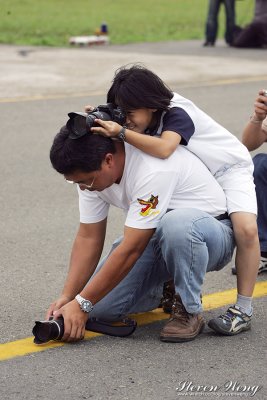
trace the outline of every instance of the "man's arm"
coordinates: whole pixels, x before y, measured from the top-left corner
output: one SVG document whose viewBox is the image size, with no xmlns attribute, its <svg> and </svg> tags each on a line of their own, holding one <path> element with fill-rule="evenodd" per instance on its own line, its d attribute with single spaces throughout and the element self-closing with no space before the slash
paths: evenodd
<svg viewBox="0 0 267 400">
<path fill-rule="evenodd" d="M 250 121 L 246 126 L 243 133 L 242 139 L 242 143 L 246 146 L 249 151 L 252 151 L 260 147 L 263 143 L 267 142 L 267 132 L 262 129 L 262 124 L 254 124 L 254 123 Z"/>
<path fill-rule="evenodd" d="M 97 223 L 87 224 L 81 223 L 74 242 L 72 250 L 69 269 L 62 293 L 59 299 L 52 303 L 47 313 L 46 317 L 47 319 L 51 316 L 64 305 L 74 299 L 74 298 L 84 287 L 93 273 L 100 259 L 103 247 L 105 236 L 107 219 Z"/>
<path fill-rule="evenodd" d="M 81 296 L 87 298 L 94 304 L 100 300 L 115 287 L 116 287 L 121 280 L 125 277 L 142 254 L 145 249 L 155 230 L 156 229 L 140 229 L 125 227 L 123 240 L 120 244 L 110 255 L 101 269 L 81 292 Z"/>
<path fill-rule="evenodd" d="M 124 238 L 120 244 L 110 255 L 101 269 L 81 292 L 81 296 L 89 300 L 94 304 L 100 300 L 116 286 L 129 272 L 135 263 L 142 254 L 154 232 L 156 229 L 149 229 L 145 230 L 133 228 L 125 227 Z M 75 299 L 66 304 L 55 313 L 54 317 L 57 318 L 62 315 L 64 319 L 64 335 L 62 340 L 67 341 L 76 341 L 84 338 L 85 324 L 88 318 L 88 314 L 83 312 Z"/>
<path fill-rule="evenodd" d="M 263 143 L 267 141 L 267 132 L 263 128 L 263 121 L 266 121 L 267 111 L 267 97 L 264 96 L 265 90 L 260 90 L 255 102 L 254 107 L 254 113 L 245 128 L 242 137 L 242 142 L 248 149 L 250 151 L 254 150 L 261 146 Z"/>
</svg>

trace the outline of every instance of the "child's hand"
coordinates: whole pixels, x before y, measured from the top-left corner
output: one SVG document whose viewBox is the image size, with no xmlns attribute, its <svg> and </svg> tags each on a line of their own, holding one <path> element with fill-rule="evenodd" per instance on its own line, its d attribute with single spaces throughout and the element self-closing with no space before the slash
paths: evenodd
<svg viewBox="0 0 267 400">
<path fill-rule="evenodd" d="M 266 118 L 267 114 L 267 96 L 264 95 L 266 91 L 265 90 L 261 90 L 259 91 L 259 95 L 256 99 L 256 101 L 254 104 L 254 108 L 255 114 L 258 120 L 263 120 Z"/>
<path fill-rule="evenodd" d="M 91 105 L 86 105 L 85 108 L 84 107 L 86 113 L 88 113 L 92 111 L 93 111 L 93 110 L 95 107 Z"/>
<path fill-rule="evenodd" d="M 104 121 L 99 119 L 95 119 L 95 121 L 99 126 L 95 126 L 91 128 L 91 132 L 95 134 L 99 134 L 108 137 L 117 137 L 120 132 L 122 128 L 122 126 L 117 123 L 113 121 Z"/>
</svg>

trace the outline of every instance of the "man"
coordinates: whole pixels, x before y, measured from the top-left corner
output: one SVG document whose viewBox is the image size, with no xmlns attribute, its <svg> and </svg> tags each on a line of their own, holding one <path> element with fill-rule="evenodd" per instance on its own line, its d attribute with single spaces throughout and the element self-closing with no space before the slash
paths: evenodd
<svg viewBox="0 0 267 400">
<path fill-rule="evenodd" d="M 209 3 L 208 15 L 206 25 L 206 29 L 205 33 L 206 39 L 204 46 L 214 46 L 216 41 L 218 28 L 218 16 L 221 4 L 224 4 L 226 17 L 225 40 L 227 44 L 231 45 L 233 38 L 233 33 L 235 26 L 235 0 L 210 0 Z"/>
<path fill-rule="evenodd" d="M 258 153 L 253 159 L 255 169 L 254 170 L 254 179 L 256 187 L 256 191 L 258 204 L 258 219 L 257 219 L 260 243 L 261 259 L 259 269 L 259 274 L 267 270 L 267 205 L 266 201 L 267 195 L 267 153 Z M 250 152 L 258 148 L 263 144 L 267 142 L 267 90 L 260 90 L 254 104 L 254 112 L 251 117 L 244 130 L 242 138 L 243 144 L 247 147 Z"/>
<path fill-rule="evenodd" d="M 163 284 L 173 278 L 175 285 L 175 301 L 171 317 L 163 329 L 160 336 L 161 340 L 175 342 L 192 340 L 200 333 L 204 326 L 204 321 L 201 315 L 201 287 L 206 271 L 219 270 L 231 260 L 234 248 L 234 242 L 231 223 L 226 214 L 226 200 L 223 191 L 204 164 L 194 155 L 184 148 L 180 148 L 167 159 L 163 160 L 152 157 L 123 142 L 88 133 L 77 139 L 71 139 L 69 127 L 63 127 L 55 138 L 50 153 L 50 157 L 53 167 L 69 181 L 78 184 L 80 216 L 80 227 L 73 245 L 69 272 L 60 298 L 50 305 L 46 318 L 64 316 L 65 328 L 63 340 L 67 341 L 83 339 L 87 318 L 94 317 L 112 321 L 123 319 L 127 314 L 151 310 L 157 306 L 161 297 Z M 123 238 L 115 243 L 109 255 L 98 265 L 104 243 L 108 210 L 111 204 L 125 210 L 126 218 Z"/>
</svg>

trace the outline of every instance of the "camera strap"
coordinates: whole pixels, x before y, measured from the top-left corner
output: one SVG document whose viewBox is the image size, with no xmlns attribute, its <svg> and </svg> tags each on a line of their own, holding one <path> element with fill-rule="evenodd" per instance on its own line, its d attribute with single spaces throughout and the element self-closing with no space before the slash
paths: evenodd
<svg viewBox="0 0 267 400">
<path fill-rule="evenodd" d="M 121 337 L 125 337 L 131 335 L 135 330 L 137 326 L 137 325 L 136 321 L 128 318 L 118 322 L 110 322 L 104 321 L 96 318 L 92 318 L 87 321 L 85 329 L 91 331 L 108 335 L 113 336 Z"/>
</svg>

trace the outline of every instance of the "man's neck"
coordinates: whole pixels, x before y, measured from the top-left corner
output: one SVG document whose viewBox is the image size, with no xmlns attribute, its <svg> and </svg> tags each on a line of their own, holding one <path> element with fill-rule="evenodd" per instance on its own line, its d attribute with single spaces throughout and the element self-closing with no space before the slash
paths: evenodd
<svg viewBox="0 0 267 400">
<path fill-rule="evenodd" d="M 125 163 L 125 156 L 126 158 L 125 151 L 125 146 L 123 142 L 116 142 L 115 144 L 117 152 L 114 154 L 114 158 L 116 163 L 116 170 L 118 178 L 117 179 L 114 183 L 119 184 L 123 175 Z"/>
</svg>

